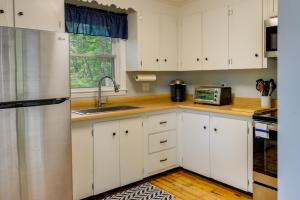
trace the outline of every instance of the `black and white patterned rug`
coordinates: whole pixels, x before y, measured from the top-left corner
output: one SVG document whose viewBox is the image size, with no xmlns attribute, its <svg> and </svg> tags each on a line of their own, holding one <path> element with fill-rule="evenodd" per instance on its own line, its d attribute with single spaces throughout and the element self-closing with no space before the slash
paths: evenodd
<svg viewBox="0 0 300 200">
<path fill-rule="evenodd" d="M 144 183 L 146 184 L 143 184 L 125 191 L 111 196 L 107 197 L 101 200 L 175 200 L 176 198 L 170 194 L 156 187 L 149 183 Z"/>
</svg>

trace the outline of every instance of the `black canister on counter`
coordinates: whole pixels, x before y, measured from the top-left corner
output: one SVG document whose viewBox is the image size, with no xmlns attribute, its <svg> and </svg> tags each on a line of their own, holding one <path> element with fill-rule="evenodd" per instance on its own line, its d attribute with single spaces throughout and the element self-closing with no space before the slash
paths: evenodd
<svg viewBox="0 0 300 200">
<path fill-rule="evenodd" d="M 186 83 L 184 81 L 180 80 L 174 80 L 170 82 L 171 99 L 174 102 L 182 102 L 186 100 Z"/>
</svg>

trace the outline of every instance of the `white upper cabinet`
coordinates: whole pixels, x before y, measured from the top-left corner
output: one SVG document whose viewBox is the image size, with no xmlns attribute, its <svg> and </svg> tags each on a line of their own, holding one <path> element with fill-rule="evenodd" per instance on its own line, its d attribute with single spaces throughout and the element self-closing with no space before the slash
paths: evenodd
<svg viewBox="0 0 300 200">
<path fill-rule="evenodd" d="M 132 119 L 126 119 L 120 121 L 120 166 L 121 182 L 121 186 L 122 186 L 141 180 L 143 177 L 143 137 L 142 118 L 134 118 Z"/>
<path fill-rule="evenodd" d="M 278 15 L 278 0 L 263 0 L 264 7 L 265 17 L 266 18 L 277 17 Z"/>
<path fill-rule="evenodd" d="M 178 33 L 177 24 L 177 17 L 175 16 L 169 15 L 163 14 L 165 15 L 161 15 L 160 26 L 160 70 L 163 71 L 176 71 L 178 68 L 178 64 L 177 62 L 178 58 L 177 37 Z"/>
<path fill-rule="evenodd" d="M 210 158 L 209 151 L 210 153 L 209 146 L 209 115 L 203 115 L 196 113 L 184 113 L 182 116 L 183 121 L 182 128 L 183 132 L 182 137 L 182 164 L 183 168 L 184 168 L 207 177 L 210 177 Z"/>
<path fill-rule="evenodd" d="M 61 32 L 65 32 L 64 11 L 64 0 L 53 0 L 49 1 L 41 0 L 0 0 L 0 26 L 4 26 L 22 28 L 26 28 L 30 29 L 52 31 Z"/>
<path fill-rule="evenodd" d="M 99 123 L 94 124 L 94 195 L 96 195 L 118 187 L 120 187 L 120 169 L 119 171 L 120 164 L 119 159 L 120 161 L 120 152 L 119 145 L 120 141 L 119 126 L 119 121 L 113 121 L 109 122 L 105 122 Z"/>
<path fill-rule="evenodd" d="M 203 13 L 203 54 L 204 62 L 203 66 L 205 70 L 228 69 L 228 40 L 229 36 L 228 25 L 228 7 L 220 7 L 222 8 L 211 9 Z"/>
<path fill-rule="evenodd" d="M 263 31 L 262 0 L 247 0 L 230 6 L 229 13 L 229 57 L 230 61 L 229 68 L 232 69 L 259 68 L 262 68 L 263 56 Z"/>
<path fill-rule="evenodd" d="M 247 132 L 248 126 L 247 121 L 233 119 L 227 118 L 215 117 L 211 117 L 210 126 L 210 130 L 211 134 L 210 136 L 211 170 L 211 177 L 214 179 L 237 188 L 247 191 L 248 183 L 247 165 L 248 161 L 247 156 Z"/>
<path fill-rule="evenodd" d="M 141 69 L 147 71 L 158 71 L 159 68 L 159 64 L 161 61 L 159 57 L 159 52 L 160 30 L 160 18 L 159 14 L 155 13 L 147 12 L 143 12 L 142 16 L 141 16 L 139 21 L 141 25 L 140 33 L 141 41 Z"/>
<path fill-rule="evenodd" d="M 14 14 L 13 7 L 13 0 L 0 0 L 0 26 L 14 27 L 13 16 L 13 12 Z"/>
<path fill-rule="evenodd" d="M 137 22 L 139 23 L 139 34 L 135 34 L 133 30 L 129 30 L 129 39 L 127 47 L 131 50 L 135 48 L 133 48 L 133 44 L 138 45 L 133 41 L 137 40 L 140 41 L 139 51 L 134 54 L 139 54 L 141 58 L 140 65 L 135 67 L 129 66 L 136 63 L 129 57 L 128 68 L 130 70 L 155 71 L 176 71 L 178 66 L 177 62 L 178 58 L 177 37 L 177 16 L 175 15 L 162 14 L 153 12 L 143 12 L 138 18 Z M 134 27 L 131 22 L 134 21 L 134 18 L 130 16 L 129 20 L 130 27 Z M 133 52 L 128 52 L 133 56 L 137 57 L 131 53 Z"/>
<path fill-rule="evenodd" d="M 200 13 L 195 13 L 197 14 L 183 16 L 181 20 L 181 61 L 180 70 L 184 71 L 201 70 L 203 62 L 202 57 L 202 14 Z"/>
</svg>

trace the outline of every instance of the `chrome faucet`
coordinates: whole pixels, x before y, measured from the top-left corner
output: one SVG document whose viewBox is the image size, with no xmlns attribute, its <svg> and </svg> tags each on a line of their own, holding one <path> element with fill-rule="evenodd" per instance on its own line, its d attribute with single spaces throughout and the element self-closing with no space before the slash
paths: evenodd
<svg viewBox="0 0 300 200">
<path fill-rule="evenodd" d="M 97 106 L 99 107 L 103 107 L 104 104 L 106 104 L 102 102 L 102 97 L 101 93 L 102 83 L 104 79 L 111 79 L 113 83 L 114 89 L 114 90 L 116 93 L 119 92 L 119 87 L 121 87 L 117 84 L 116 83 L 114 79 L 112 77 L 108 76 L 105 76 L 101 78 L 98 83 L 98 93 Z"/>
</svg>

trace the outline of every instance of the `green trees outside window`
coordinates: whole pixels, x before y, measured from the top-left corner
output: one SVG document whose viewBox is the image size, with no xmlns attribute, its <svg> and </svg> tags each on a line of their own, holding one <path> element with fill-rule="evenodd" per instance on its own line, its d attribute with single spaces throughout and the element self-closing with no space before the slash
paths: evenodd
<svg viewBox="0 0 300 200">
<path fill-rule="evenodd" d="M 71 84 L 71 88 L 75 89 L 78 88 L 93 88 L 98 87 L 98 82 L 102 76 L 108 75 L 114 78 L 114 55 L 112 54 L 113 42 L 111 38 L 104 37 L 98 36 L 90 36 L 78 34 L 70 34 L 70 68 Z M 110 86 L 109 83 L 104 82 L 103 86 Z"/>
</svg>

